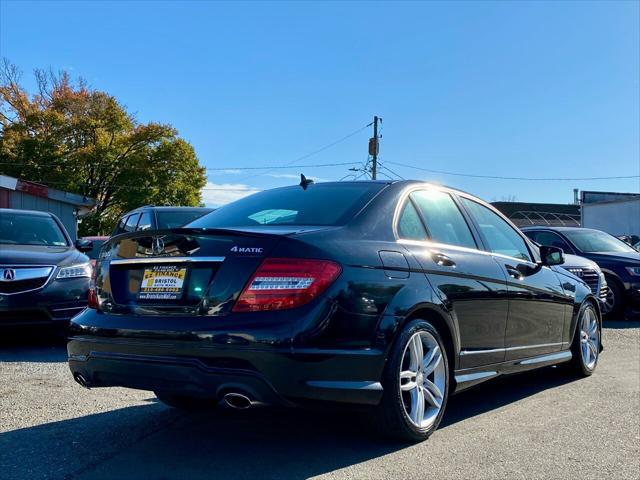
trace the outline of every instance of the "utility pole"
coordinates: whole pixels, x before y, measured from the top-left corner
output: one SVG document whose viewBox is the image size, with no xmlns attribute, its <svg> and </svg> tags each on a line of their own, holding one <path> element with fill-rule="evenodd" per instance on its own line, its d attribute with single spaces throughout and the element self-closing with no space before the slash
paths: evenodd
<svg viewBox="0 0 640 480">
<path fill-rule="evenodd" d="M 383 120 L 377 116 L 374 116 L 373 127 L 373 137 L 369 141 L 369 153 L 372 157 L 371 179 L 376 180 L 377 174 L 377 159 L 379 151 L 378 130 L 378 122 Z"/>
</svg>

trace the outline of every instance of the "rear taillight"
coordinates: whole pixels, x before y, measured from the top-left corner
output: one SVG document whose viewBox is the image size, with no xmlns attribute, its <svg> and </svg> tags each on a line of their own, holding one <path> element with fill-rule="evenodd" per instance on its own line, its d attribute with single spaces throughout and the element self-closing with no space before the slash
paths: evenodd
<svg viewBox="0 0 640 480">
<path fill-rule="evenodd" d="M 233 309 L 234 312 L 249 312 L 290 309 L 306 304 L 323 292 L 337 278 L 341 271 L 340 265 L 335 262 L 324 260 L 277 258 L 266 258 L 246 285 Z"/>
<path fill-rule="evenodd" d="M 97 295 L 96 286 L 97 269 L 95 264 L 93 264 L 93 268 L 91 277 L 90 282 L 88 296 L 88 308 L 97 309 L 99 308 L 99 304 Z"/>
</svg>

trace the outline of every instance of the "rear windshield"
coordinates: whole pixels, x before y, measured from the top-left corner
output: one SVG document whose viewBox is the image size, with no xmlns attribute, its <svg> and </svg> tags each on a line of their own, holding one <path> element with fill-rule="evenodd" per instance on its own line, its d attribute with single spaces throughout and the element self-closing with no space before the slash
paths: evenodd
<svg viewBox="0 0 640 480">
<path fill-rule="evenodd" d="M 41 216 L 22 213 L 3 213 L 0 213 L 0 244 L 38 245 L 51 246 L 67 246 L 68 242 L 58 223 L 51 216 Z"/>
<path fill-rule="evenodd" d="M 202 228 L 233 227 L 244 227 L 260 225 L 308 225 L 323 226 L 344 225 L 385 186 L 384 184 L 351 182 L 342 184 L 321 184 L 308 186 L 306 190 L 299 186 L 274 189 L 257 193 L 224 206 L 204 217 L 190 224 L 189 227 Z"/>
<path fill-rule="evenodd" d="M 173 211 L 157 211 L 156 215 L 159 229 L 166 229 L 177 228 L 195 220 L 208 213 L 208 210 L 175 210 Z"/>
</svg>

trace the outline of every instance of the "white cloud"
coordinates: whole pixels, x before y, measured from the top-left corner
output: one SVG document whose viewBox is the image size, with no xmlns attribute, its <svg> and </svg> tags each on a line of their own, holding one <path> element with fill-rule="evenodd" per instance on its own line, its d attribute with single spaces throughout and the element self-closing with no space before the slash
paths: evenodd
<svg viewBox="0 0 640 480">
<path fill-rule="evenodd" d="M 217 207 L 244 197 L 260 191 L 259 189 L 243 184 L 234 184 L 230 183 L 220 184 L 208 182 L 202 190 L 202 198 L 205 205 L 212 207 Z"/>
</svg>

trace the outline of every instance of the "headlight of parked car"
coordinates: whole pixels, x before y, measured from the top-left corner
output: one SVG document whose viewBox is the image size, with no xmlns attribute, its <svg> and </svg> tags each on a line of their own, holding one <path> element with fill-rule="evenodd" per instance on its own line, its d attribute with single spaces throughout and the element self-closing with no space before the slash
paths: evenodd
<svg viewBox="0 0 640 480">
<path fill-rule="evenodd" d="M 92 274 L 92 267 L 90 263 L 83 263 L 61 268 L 57 275 L 56 279 L 77 278 L 85 277 L 90 278 Z"/>
<path fill-rule="evenodd" d="M 628 267 L 625 267 L 629 274 L 633 276 L 640 276 L 640 266 L 630 267 L 626 266 Z"/>
</svg>

